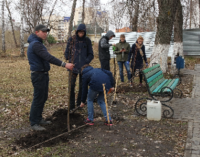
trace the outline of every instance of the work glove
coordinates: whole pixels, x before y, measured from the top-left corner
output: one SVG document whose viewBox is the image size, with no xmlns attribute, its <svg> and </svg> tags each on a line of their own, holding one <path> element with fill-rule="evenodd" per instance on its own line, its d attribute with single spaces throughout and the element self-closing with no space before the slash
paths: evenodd
<svg viewBox="0 0 200 157">
<path fill-rule="evenodd" d="M 125 62 L 129 65 L 129 61 Z"/>
<path fill-rule="evenodd" d="M 146 67 L 148 67 L 148 63 L 146 63 Z"/>
</svg>

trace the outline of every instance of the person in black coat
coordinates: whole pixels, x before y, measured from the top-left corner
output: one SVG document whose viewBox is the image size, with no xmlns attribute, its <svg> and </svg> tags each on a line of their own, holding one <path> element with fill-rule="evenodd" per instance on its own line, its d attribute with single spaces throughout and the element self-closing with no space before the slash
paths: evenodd
<svg viewBox="0 0 200 157">
<path fill-rule="evenodd" d="M 109 40 L 111 40 L 114 36 L 115 38 L 115 35 L 113 31 L 109 30 L 106 34 L 106 35 L 102 37 L 99 41 L 98 52 L 99 50 L 99 59 L 101 64 L 101 68 L 106 70 L 110 71 L 110 54 L 109 50 L 110 46 L 115 46 L 115 44 L 109 44 Z"/>
<path fill-rule="evenodd" d="M 69 62 L 75 64 L 75 66 L 72 73 L 71 80 L 71 91 L 70 104 L 70 108 L 71 110 L 75 108 L 75 85 L 77 76 L 79 75 L 79 91 L 77 101 L 77 106 L 80 106 L 81 102 L 82 86 L 82 82 L 81 67 L 86 64 L 89 64 L 93 59 L 94 58 L 92 45 L 91 40 L 87 37 L 86 36 L 86 28 L 85 24 L 80 24 L 77 29 L 76 31 L 76 35 L 70 38 L 69 38 L 66 49 L 65 54 L 66 61 L 67 60 L 69 60 Z"/>
<path fill-rule="evenodd" d="M 134 71 L 135 74 L 136 69 L 140 69 L 138 70 L 141 71 L 143 67 L 143 59 L 145 62 L 147 67 L 148 65 L 148 64 L 145 52 L 145 45 L 144 47 L 143 42 L 144 40 L 142 36 L 139 36 L 136 42 L 136 43 L 133 44 L 131 50 L 130 50 L 128 59 L 127 63 L 129 64 L 132 57 L 131 65 L 132 71 Z M 142 74 L 140 71 L 139 75 L 140 81 L 140 86 L 142 86 Z"/>
</svg>

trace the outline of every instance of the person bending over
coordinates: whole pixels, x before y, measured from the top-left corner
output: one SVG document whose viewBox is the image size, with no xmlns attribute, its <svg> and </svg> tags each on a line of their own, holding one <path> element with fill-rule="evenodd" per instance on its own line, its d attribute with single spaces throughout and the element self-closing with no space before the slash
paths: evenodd
<svg viewBox="0 0 200 157">
<path fill-rule="evenodd" d="M 94 113 L 94 109 L 93 102 L 96 97 L 97 97 L 97 102 L 100 106 L 102 111 L 105 118 L 105 125 L 109 125 L 108 122 L 106 108 L 104 97 L 103 84 L 105 84 L 106 91 L 110 91 L 108 90 L 114 91 L 114 85 L 115 85 L 113 76 L 111 72 L 103 69 L 98 68 L 94 68 L 89 65 L 85 65 L 82 69 L 82 89 L 81 106 L 79 107 L 84 107 L 87 99 L 87 103 L 88 117 L 84 122 L 89 125 L 94 125 L 94 121 L 93 117 Z M 110 125 L 112 125 L 112 121 L 110 116 L 109 114 Z M 90 86 L 89 89 L 88 91 L 88 86 Z"/>
</svg>

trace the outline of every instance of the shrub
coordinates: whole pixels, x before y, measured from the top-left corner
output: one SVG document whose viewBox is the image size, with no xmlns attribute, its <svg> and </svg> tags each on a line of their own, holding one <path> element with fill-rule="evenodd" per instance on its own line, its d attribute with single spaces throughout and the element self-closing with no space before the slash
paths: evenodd
<svg viewBox="0 0 200 157">
<path fill-rule="evenodd" d="M 50 44 L 55 44 L 56 42 L 55 38 L 51 35 L 50 34 L 47 38 L 47 42 Z"/>
</svg>

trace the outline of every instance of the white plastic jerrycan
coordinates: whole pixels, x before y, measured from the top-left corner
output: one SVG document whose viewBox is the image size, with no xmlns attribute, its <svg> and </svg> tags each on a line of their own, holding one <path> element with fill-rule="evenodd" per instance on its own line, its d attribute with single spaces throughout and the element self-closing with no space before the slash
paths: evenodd
<svg viewBox="0 0 200 157">
<path fill-rule="evenodd" d="M 160 101 L 151 100 L 147 100 L 147 119 L 150 120 L 159 121 L 161 120 L 162 112 L 162 105 Z"/>
</svg>

